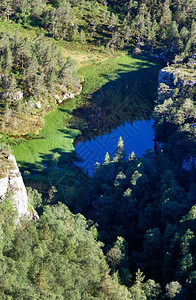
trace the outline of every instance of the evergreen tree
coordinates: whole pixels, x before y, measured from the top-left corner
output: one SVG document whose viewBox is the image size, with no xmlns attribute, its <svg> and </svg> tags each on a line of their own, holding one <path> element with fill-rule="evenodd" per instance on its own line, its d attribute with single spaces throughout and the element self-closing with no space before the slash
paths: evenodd
<svg viewBox="0 0 196 300">
<path fill-rule="evenodd" d="M 110 156 L 108 152 L 107 152 L 105 156 L 104 163 L 104 165 L 106 165 L 110 164 Z"/>
<path fill-rule="evenodd" d="M 162 14 L 160 21 L 160 25 L 162 32 L 162 36 L 163 40 L 166 36 L 166 31 L 169 25 L 171 24 L 172 20 L 172 13 L 170 9 L 170 0 L 165 0 L 163 7 Z"/>
<path fill-rule="evenodd" d="M 114 158 L 113 157 L 114 162 L 118 162 L 120 160 L 124 159 L 126 155 L 125 152 L 124 147 L 124 143 L 121 136 L 118 141 L 116 152 Z"/>
<path fill-rule="evenodd" d="M 168 283 L 165 288 L 166 290 L 166 296 L 170 299 L 172 299 L 176 297 L 180 292 L 182 287 L 180 283 L 176 281 L 171 281 L 173 282 Z"/>
<path fill-rule="evenodd" d="M 114 31 L 118 25 L 119 21 L 118 16 L 113 13 L 112 13 L 108 27 L 110 29 L 112 29 L 113 33 Z"/>
</svg>

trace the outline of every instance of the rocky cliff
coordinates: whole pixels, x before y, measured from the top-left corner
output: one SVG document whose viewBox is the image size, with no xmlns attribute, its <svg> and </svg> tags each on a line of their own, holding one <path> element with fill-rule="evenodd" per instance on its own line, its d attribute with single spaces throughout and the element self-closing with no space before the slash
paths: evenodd
<svg viewBox="0 0 196 300">
<path fill-rule="evenodd" d="M 21 217 L 30 217 L 30 213 L 28 210 L 28 198 L 26 189 L 21 175 L 19 170 L 14 156 L 10 154 L 10 155 L 6 156 L 5 154 L 1 154 L 0 163 L 1 161 L 1 167 L 0 188 L 0 199 L 3 201 L 5 197 L 9 187 L 12 192 L 13 198 L 13 203 L 15 208 L 18 213 L 18 219 L 19 221 Z"/>
<path fill-rule="evenodd" d="M 167 114 L 168 127 L 174 123 L 178 128 L 178 132 L 185 132 L 182 141 L 178 141 L 181 146 L 185 143 L 185 134 L 189 132 L 189 142 L 193 129 L 196 128 L 194 111 L 195 107 L 193 109 L 195 98 L 195 94 L 190 92 L 190 94 L 187 93 L 187 99 L 184 98 L 184 103 L 180 103 L 176 106 L 178 99 L 175 94 L 176 93 L 175 89 L 177 88 L 182 94 L 185 88 L 187 92 L 195 89 L 196 81 L 196 62 L 191 62 L 193 63 L 178 65 L 172 65 L 167 67 L 160 70 L 158 78 L 158 105 L 162 105 L 162 109 L 160 106 L 160 113 L 159 120 L 166 112 Z M 189 172 L 195 168 L 196 168 L 196 157 L 190 150 L 184 158 L 181 166 L 183 170 Z M 158 141 L 156 146 L 158 151 L 168 146 L 167 142 Z M 173 106 L 173 112 L 166 107 L 171 105 L 173 100 L 172 108 Z M 171 101 L 166 103 L 169 99 L 173 99 Z M 189 97 L 193 94 L 192 98 Z"/>
<path fill-rule="evenodd" d="M 182 86 L 194 86 L 196 83 L 196 75 L 194 71 L 194 68 L 190 69 L 192 68 L 179 67 L 175 65 L 174 65 L 167 67 L 160 70 L 158 78 L 159 85 L 161 83 L 163 83 L 170 87 L 173 87 L 177 85 Z"/>
</svg>

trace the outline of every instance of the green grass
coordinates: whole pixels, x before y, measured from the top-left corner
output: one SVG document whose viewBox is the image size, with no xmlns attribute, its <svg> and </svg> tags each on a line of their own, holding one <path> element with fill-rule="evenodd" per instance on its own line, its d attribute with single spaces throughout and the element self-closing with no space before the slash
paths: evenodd
<svg viewBox="0 0 196 300">
<path fill-rule="evenodd" d="M 107 53 L 103 53 L 101 47 L 99 46 L 90 46 L 87 44 L 83 46 L 82 47 L 80 43 L 72 41 L 73 42 L 69 42 L 62 40 L 55 40 L 55 39 L 51 37 L 49 38 L 46 31 L 39 27 L 33 27 L 29 25 L 28 27 L 25 27 L 20 24 L 15 23 L 11 21 L 10 22 L 4 21 L 0 21 L 0 31 L 4 32 L 8 32 L 14 34 L 22 35 L 24 37 L 28 39 L 34 39 L 40 34 L 44 35 L 46 39 L 52 43 L 53 43 L 60 49 L 63 56 L 66 57 L 70 56 L 72 59 L 76 60 L 78 64 L 80 67 L 88 64 L 92 62 L 97 60 L 102 61 L 106 59 L 109 55 Z M 123 52 L 119 52 L 120 55 Z M 118 52 L 117 54 L 114 55 L 118 55 Z"/>
<path fill-rule="evenodd" d="M 158 67 L 145 59 L 134 58 L 125 54 L 124 56 L 108 60 L 81 68 L 79 72 L 85 79 L 85 85 L 81 95 L 70 100 L 55 109 L 45 117 L 45 127 L 40 132 L 41 139 L 24 140 L 21 144 L 13 146 L 15 156 L 20 167 L 31 172 L 34 168 L 39 172 L 29 177 L 32 185 L 33 180 L 37 180 L 37 182 L 44 181 L 49 183 L 49 185 L 56 185 L 63 181 L 63 185 L 68 187 L 74 184 L 75 179 L 77 176 L 77 168 L 73 167 L 72 163 L 75 158 L 75 153 L 73 144 L 74 140 L 80 131 L 69 127 L 72 112 L 75 108 L 80 107 L 88 95 L 93 93 L 112 81 L 115 82 L 125 74 L 128 78 L 130 73 L 139 75 L 138 71 L 142 69 L 150 68 L 158 70 Z M 63 169 L 63 176 L 62 172 L 54 167 L 55 162 L 52 162 L 52 158 L 55 152 L 60 154 L 59 162 Z M 43 165 L 47 165 L 43 171 Z"/>
<path fill-rule="evenodd" d="M 150 62 L 144 58 L 135 58 L 131 56 L 127 55 L 122 55 L 122 56 L 115 58 L 110 58 L 107 60 L 103 62 L 98 62 L 93 65 L 91 65 L 84 67 L 79 70 L 79 73 L 86 78 L 86 81 L 87 85 L 85 91 L 86 94 L 91 93 L 97 90 L 107 83 L 113 81 L 117 80 L 121 75 L 122 74 L 128 73 L 140 70 L 141 69 L 148 68 L 151 66 L 155 66 L 155 64 Z"/>
<path fill-rule="evenodd" d="M 75 101 L 71 100 L 63 105 L 63 110 L 59 108 L 55 109 L 45 117 L 45 127 L 40 132 L 40 139 L 25 140 L 24 142 L 18 145 L 14 146 L 14 153 L 18 161 L 23 163 L 38 164 L 43 160 L 41 157 L 42 154 L 47 154 L 52 153 L 51 151 L 57 148 L 61 149 L 67 152 L 73 151 L 73 139 L 80 133 L 77 131 L 66 127 L 66 124 L 70 117 L 69 112 L 71 112 L 75 105 Z M 63 133 L 59 130 L 67 130 L 67 133 Z M 63 111 L 65 110 L 68 112 Z"/>
<path fill-rule="evenodd" d="M 77 130 L 69 128 L 72 122 L 72 118 L 71 114 L 74 109 L 82 106 L 87 97 L 102 88 L 106 88 L 111 94 L 110 84 L 112 83 L 122 89 L 125 81 L 129 81 L 129 86 L 135 82 L 142 80 L 140 70 L 148 69 L 152 77 L 152 92 L 153 90 L 153 85 L 156 85 L 157 67 L 144 58 L 132 57 L 128 55 L 123 55 L 119 52 L 108 59 L 109 55 L 101 52 L 101 47 L 95 45 L 88 47 L 88 45 L 82 46 L 78 43 L 61 41 L 57 41 L 51 38 L 47 39 L 55 43 L 65 57 L 69 56 L 76 60 L 81 68 L 79 70 L 79 74 L 85 78 L 85 85 L 81 95 L 54 109 L 52 112 L 45 116 L 45 127 L 39 132 L 40 139 L 34 138 L 22 141 L 20 144 L 12 146 L 17 161 L 22 170 L 30 171 L 30 175 L 25 176 L 27 184 L 42 190 L 47 190 L 49 186 L 63 184 L 67 193 L 70 187 L 74 185 L 75 179 L 78 175 L 78 170 L 72 163 L 76 157 L 73 144 L 76 137 L 80 134 L 83 124 L 76 126 Z M 0 31 L 6 31 L 21 34 L 27 38 L 34 38 L 41 33 L 46 35 L 45 31 L 39 28 L 33 27 L 24 28 L 22 25 L 10 22 L 0 22 Z M 60 153 L 59 163 L 61 170 L 55 168 L 55 161 L 52 160 L 54 153 Z M 151 87 L 146 88 L 144 83 L 140 83 L 142 92 L 152 96 Z M 115 103 L 121 100 L 121 93 L 114 95 Z M 96 101 L 98 98 L 92 96 L 91 102 Z M 45 183 L 44 187 L 39 188 L 39 183 Z M 111 96 L 111 104 L 112 102 L 113 94 Z"/>
<path fill-rule="evenodd" d="M 126 55 L 113 59 L 109 59 L 103 62 L 81 68 L 79 72 L 85 79 L 85 86 L 81 95 L 74 99 L 68 101 L 64 104 L 55 109 L 45 117 L 45 128 L 40 131 L 40 135 L 45 137 L 41 139 L 28 140 L 14 147 L 14 152 L 18 161 L 20 162 L 31 163 L 41 162 L 40 153 L 48 153 L 56 148 L 63 149 L 68 152 L 74 151 L 73 144 L 73 139 L 80 133 L 78 131 L 67 127 L 71 112 L 76 106 L 76 102 L 78 101 L 82 104 L 85 98 L 89 94 L 91 94 L 99 89 L 108 82 L 118 79 L 121 73 L 136 71 L 142 68 L 146 68 L 154 64 L 142 59 L 136 59 Z M 62 132 L 59 130 L 65 130 L 66 132 Z"/>
<path fill-rule="evenodd" d="M 37 28 L 29 28 L 28 30 L 25 28 L 20 24 L 15 23 L 10 21 L 11 22 L 5 21 L 0 21 L 0 30 L 1 32 L 5 32 L 10 31 L 8 32 L 14 34 L 16 33 L 23 36 L 23 37 L 30 38 L 34 39 L 33 38 L 37 37 L 38 34 L 43 32 L 43 31 Z"/>
</svg>

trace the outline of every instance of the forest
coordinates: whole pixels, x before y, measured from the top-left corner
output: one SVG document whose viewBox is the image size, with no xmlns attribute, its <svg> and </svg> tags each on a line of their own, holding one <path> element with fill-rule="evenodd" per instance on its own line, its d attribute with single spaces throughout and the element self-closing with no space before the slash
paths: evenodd
<svg viewBox="0 0 196 300">
<path fill-rule="evenodd" d="M 18 299 L 99 300 L 191 300 L 196 298 L 196 269 L 195 134 L 196 110 L 195 105 L 196 65 L 196 2 L 192 0 L 80 0 L 0 0 L 0 298 L 7 300 Z M 106 151 L 104 162 L 97 162 L 91 176 L 74 163 L 79 160 L 74 147 L 76 143 L 109 133 L 124 123 L 153 119 L 154 149 L 147 149 L 142 156 L 136 156 L 135 152 L 126 153 L 124 140 L 120 135 L 114 156 Z M 36 210 L 40 218 L 22 217 L 18 220 L 18 213 L 13 202 L 14 196 L 12 186 L 8 186 L 5 195 L 1 196 L 5 187 L 1 184 L 13 166 L 7 162 L 12 152 L 15 156 L 27 190 L 29 217 Z"/>
<path fill-rule="evenodd" d="M 48 33 L 48 35 L 58 39 L 79 41 L 83 44 L 99 44 L 103 49 L 106 48 L 112 51 L 116 49 L 134 49 L 136 53 L 140 52 L 143 47 L 147 48 L 151 51 L 158 47 L 163 57 L 167 61 L 174 58 L 177 54 L 181 56 L 175 59 L 182 62 L 182 58 L 187 56 L 194 48 L 195 26 L 195 1 L 190 0 L 170 1 L 156 0 L 148 1 L 143 0 L 135 1 L 131 0 L 127 1 L 108 1 L 104 0 L 94 1 L 76 1 L 72 0 L 52 1 L 38 0 L 34 1 L 22 0 L 3 0 L 1 3 L 1 20 L 10 19 L 25 26 L 31 25 L 40 27 Z M 170 45 L 169 49 L 166 45 Z"/>
</svg>

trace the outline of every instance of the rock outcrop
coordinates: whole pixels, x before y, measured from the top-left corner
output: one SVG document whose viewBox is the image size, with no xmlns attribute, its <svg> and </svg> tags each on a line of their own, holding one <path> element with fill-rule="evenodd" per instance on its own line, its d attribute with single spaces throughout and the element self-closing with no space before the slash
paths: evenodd
<svg viewBox="0 0 196 300">
<path fill-rule="evenodd" d="M 194 61 L 189 64 L 179 65 L 172 65 L 164 68 L 160 70 L 158 78 L 158 84 L 159 82 L 158 91 L 158 105 L 162 105 L 162 104 L 166 103 L 165 100 L 169 101 L 170 97 L 174 101 L 176 101 L 175 95 L 176 87 L 181 92 L 185 87 L 191 91 L 196 84 L 196 76 L 195 72 Z M 177 113 L 176 111 L 176 116 L 182 115 L 186 115 L 185 123 L 178 123 L 179 128 L 188 124 L 187 128 L 191 128 L 192 129 L 196 127 L 193 115 L 193 113 L 190 118 L 190 112 L 188 112 L 187 105 L 191 107 L 192 103 L 194 103 L 194 99 L 185 99 L 184 103 L 181 107 L 181 112 Z M 192 150 L 188 151 L 188 149 L 186 155 L 183 159 L 181 163 L 181 167 L 184 171 L 189 172 L 196 168 L 196 158 L 194 155 Z M 156 141 L 156 149 L 159 153 L 162 149 L 167 148 L 168 144 L 167 142 L 164 143 L 160 141 Z M 181 144 L 185 143 L 185 140 L 182 139 Z M 167 126 L 170 126 L 172 122 L 171 118 L 170 120 L 171 123 Z M 161 113 L 158 117 L 161 118 Z M 166 106 L 170 102 L 167 102 Z M 190 141 L 190 135 L 189 138 Z M 194 55 L 194 60 L 195 61 Z"/>
<path fill-rule="evenodd" d="M 14 206 L 17 211 L 19 215 L 19 219 L 22 216 L 29 216 L 28 207 L 28 198 L 26 189 L 21 175 L 19 170 L 14 156 L 13 155 L 9 155 L 7 160 L 11 162 L 12 167 L 9 171 L 8 178 L 8 183 L 13 193 L 13 202 Z"/>
<path fill-rule="evenodd" d="M 4 93 L 1 93 L 1 97 L 4 98 L 9 98 L 13 100 L 14 101 L 18 101 L 22 99 L 23 97 L 23 92 L 21 91 L 16 91 L 14 92 L 7 92 L 3 94 Z"/>
<path fill-rule="evenodd" d="M 77 90 L 73 92 L 69 92 L 65 91 L 61 99 L 59 96 L 60 95 L 55 95 L 56 102 L 59 104 L 60 104 L 66 100 L 71 99 L 72 99 L 76 96 L 80 95 L 80 94 L 82 91 L 82 85 L 80 85 Z"/>
<path fill-rule="evenodd" d="M 168 67 L 167 67 L 160 70 L 158 78 L 158 84 L 163 83 L 170 87 L 173 87 L 177 85 L 182 86 L 192 86 L 196 85 L 196 79 L 195 72 L 191 72 L 188 69 L 176 68 L 172 66 Z"/>
<path fill-rule="evenodd" d="M 18 167 L 14 156 L 10 154 L 6 159 L 7 160 L 6 162 L 7 170 L 4 174 L 5 176 L 0 179 L 0 198 L 3 202 L 9 187 L 12 192 L 13 200 L 14 207 L 18 213 L 18 218 L 17 223 L 21 218 L 22 217 L 31 217 L 35 219 L 38 218 L 37 212 L 33 211 L 33 217 L 28 210 L 28 200 L 27 191 L 24 184 L 23 180 Z"/>
<path fill-rule="evenodd" d="M 172 85 L 173 87 L 173 82 L 174 76 L 172 72 L 169 71 L 171 70 L 164 68 L 166 69 L 162 69 L 159 71 L 158 82 L 159 83 L 163 83 L 171 87 Z"/>
</svg>

